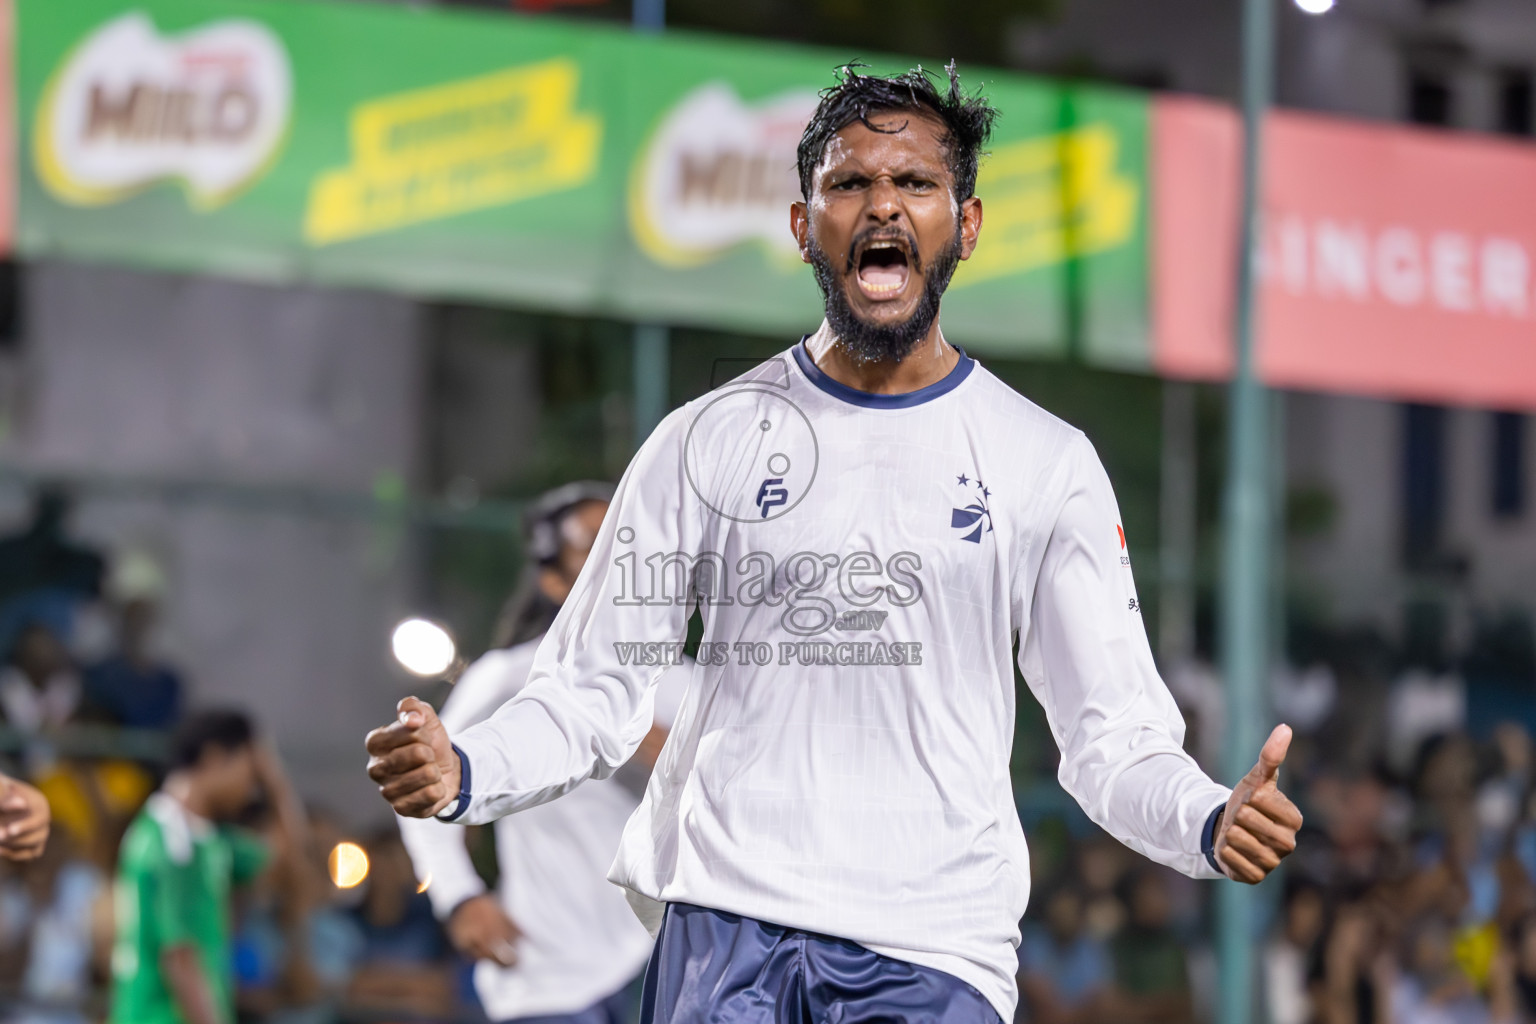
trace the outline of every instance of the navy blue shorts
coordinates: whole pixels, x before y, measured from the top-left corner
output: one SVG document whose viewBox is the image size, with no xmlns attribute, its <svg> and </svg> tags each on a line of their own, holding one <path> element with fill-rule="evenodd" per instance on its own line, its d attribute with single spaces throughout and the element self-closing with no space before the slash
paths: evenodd
<svg viewBox="0 0 1536 1024">
<path fill-rule="evenodd" d="M 976 1024 L 1001 1024 L 997 1013 L 975 989 L 949 974 L 880 955 L 849 941 L 770 924 L 732 914 L 681 904 L 669 904 L 646 972 L 640 1024 Z"/>
</svg>

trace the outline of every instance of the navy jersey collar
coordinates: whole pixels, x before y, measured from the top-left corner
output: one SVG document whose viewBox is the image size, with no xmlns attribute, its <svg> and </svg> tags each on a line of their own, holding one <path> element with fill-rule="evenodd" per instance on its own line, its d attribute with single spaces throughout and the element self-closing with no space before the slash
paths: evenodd
<svg viewBox="0 0 1536 1024">
<path fill-rule="evenodd" d="M 926 403 L 942 396 L 953 390 L 967 378 L 976 364 L 958 345 L 954 346 L 959 353 L 957 364 L 945 377 L 916 391 L 898 394 L 876 394 L 852 388 L 830 377 L 815 364 L 807 349 L 808 334 L 792 349 L 799 367 L 813 385 L 835 398 L 861 407 L 885 409 L 903 409 Z"/>
</svg>

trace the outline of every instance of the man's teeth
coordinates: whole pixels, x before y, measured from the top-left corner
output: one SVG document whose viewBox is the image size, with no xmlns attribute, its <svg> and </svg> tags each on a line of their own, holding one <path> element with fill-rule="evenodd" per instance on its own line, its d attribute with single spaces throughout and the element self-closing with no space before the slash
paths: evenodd
<svg viewBox="0 0 1536 1024">
<path fill-rule="evenodd" d="M 879 296 L 897 293 L 904 289 L 908 279 L 908 267 L 904 258 L 895 262 L 879 261 L 860 268 L 858 275 L 862 289 L 871 296 Z M 896 251 L 905 254 L 905 250 L 895 241 L 880 240 L 868 244 L 864 250 L 866 254 L 875 250 Z"/>
</svg>

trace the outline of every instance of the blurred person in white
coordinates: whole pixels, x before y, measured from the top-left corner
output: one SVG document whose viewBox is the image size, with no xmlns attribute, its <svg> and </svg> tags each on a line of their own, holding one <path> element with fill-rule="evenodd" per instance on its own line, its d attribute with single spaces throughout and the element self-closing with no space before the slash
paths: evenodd
<svg viewBox="0 0 1536 1024">
<path fill-rule="evenodd" d="M 0 954 L 0 960 L 10 959 L 14 962 L 0 972 L 21 996 L 21 1004 L 7 1009 L 4 1018 L 9 1024 L 82 1024 L 92 1016 L 92 977 L 105 967 L 103 936 L 97 934 L 109 896 L 105 873 L 82 854 L 67 830 L 54 837 L 40 857 L 15 867 L 0 885 L 0 932 L 9 937 L 11 949 Z"/>
<path fill-rule="evenodd" d="M 1019 921 L 1027 903 L 1031 872 L 1009 774 L 1019 671 L 1044 709 L 1062 755 L 1058 779 L 1095 822 L 1136 851 L 1191 875 L 1259 883 L 1293 850 L 1302 817 L 1278 786 L 1291 732 L 1278 726 L 1234 790 L 1210 780 L 1183 749 L 1184 725 L 1151 657 L 1114 490 L 1087 436 L 1026 400 L 942 335 L 938 305 L 959 262 L 976 251 L 983 220 L 975 173 L 997 111 L 962 87 L 952 64 L 939 83 L 920 69 L 888 78 L 845 67 L 802 134 L 798 164 L 802 197 L 784 212 L 825 296 L 822 326 L 736 381 L 671 413 L 648 438 L 626 472 L 588 564 L 537 655 L 530 684 L 484 723 L 450 736 L 429 706 L 411 698 L 366 739 L 370 775 L 398 813 L 482 823 L 555 799 L 587 779 L 613 774 L 645 740 L 662 667 L 634 657 L 638 648 L 682 642 L 692 608 L 701 609 L 705 645 L 674 732 L 612 872 L 658 935 L 645 995 L 656 1024 L 816 1019 L 852 1002 L 864 1008 L 842 1020 L 977 1021 L 1014 1015 Z M 696 587 L 674 586 L 684 558 Z"/>
<path fill-rule="evenodd" d="M 1477 817 L 1482 834 L 1482 840 L 1487 846 L 1499 843 L 1513 831 L 1518 832 L 1532 782 L 1532 740 L 1527 728 L 1519 722 L 1503 721 L 1495 727 L 1492 736 L 1493 762 L 1491 774 L 1479 784 L 1476 795 Z M 1520 840 L 1517 834 L 1515 840 L 1517 851 Z"/>
<path fill-rule="evenodd" d="M 29 621 L 19 630 L 10 653 L 9 662 L 0 672 L 0 711 L 8 724 L 30 738 L 52 731 L 74 719 L 80 707 L 82 694 L 80 678 L 60 637 L 42 621 Z"/>
<path fill-rule="evenodd" d="M 653 941 L 627 905 L 622 890 L 606 879 L 626 822 L 638 806 L 650 764 L 654 763 L 686 682 L 686 671 L 669 673 L 658 694 L 654 725 L 633 761 L 608 781 L 590 781 L 562 799 L 498 821 L 495 833 L 500 875 L 497 892 L 489 892 L 472 865 L 463 828 L 433 820 L 400 818 L 400 829 L 419 878 L 430 881 L 427 892 L 456 949 L 477 961 L 474 986 L 491 1021 L 562 1021 L 583 1024 L 620 1024 L 629 1017 L 630 983 L 642 971 Z M 526 513 L 528 573 L 497 628 L 502 647 L 487 652 L 464 672 L 441 710 L 442 721 L 455 733 L 486 719 L 526 685 L 538 644 L 570 591 L 596 537 L 613 488 L 603 484 L 573 483 L 545 494 Z"/>
</svg>

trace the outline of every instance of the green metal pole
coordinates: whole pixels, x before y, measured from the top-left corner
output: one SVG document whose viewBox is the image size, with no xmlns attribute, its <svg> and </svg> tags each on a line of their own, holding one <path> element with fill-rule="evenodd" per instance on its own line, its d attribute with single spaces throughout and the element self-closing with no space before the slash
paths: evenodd
<svg viewBox="0 0 1536 1024">
<path fill-rule="evenodd" d="M 634 440 L 636 449 L 642 444 L 668 411 L 670 364 L 670 332 L 666 326 L 648 324 L 635 325 L 633 336 L 633 392 Z"/>
<path fill-rule="evenodd" d="M 1256 252 L 1258 241 L 1262 126 L 1271 98 L 1274 58 L 1273 0 L 1243 0 L 1243 202 L 1238 263 L 1235 373 L 1230 390 L 1229 450 L 1223 521 L 1223 595 L 1220 638 L 1222 667 L 1227 689 L 1228 717 L 1224 764 L 1228 782 L 1235 782 L 1253 765 L 1261 742 L 1260 698 L 1268 663 L 1267 651 L 1269 582 L 1269 417 L 1266 394 L 1255 376 L 1253 351 L 1256 289 Z M 1225 884 L 1218 891 L 1218 935 L 1221 978 L 1217 1024 L 1246 1024 L 1254 1018 L 1255 892 L 1244 884 Z"/>
<path fill-rule="evenodd" d="M 632 348 L 633 362 L 632 396 L 634 444 L 637 449 L 666 415 L 669 404 L 670 354 L 670 333 L 666 325 L 638 324 L 634 327 Z M 635 31 L 642 33 L 660 33 L 665 26 L 665 0 L 633 0 L 632 25 Z"/>
</svg>

